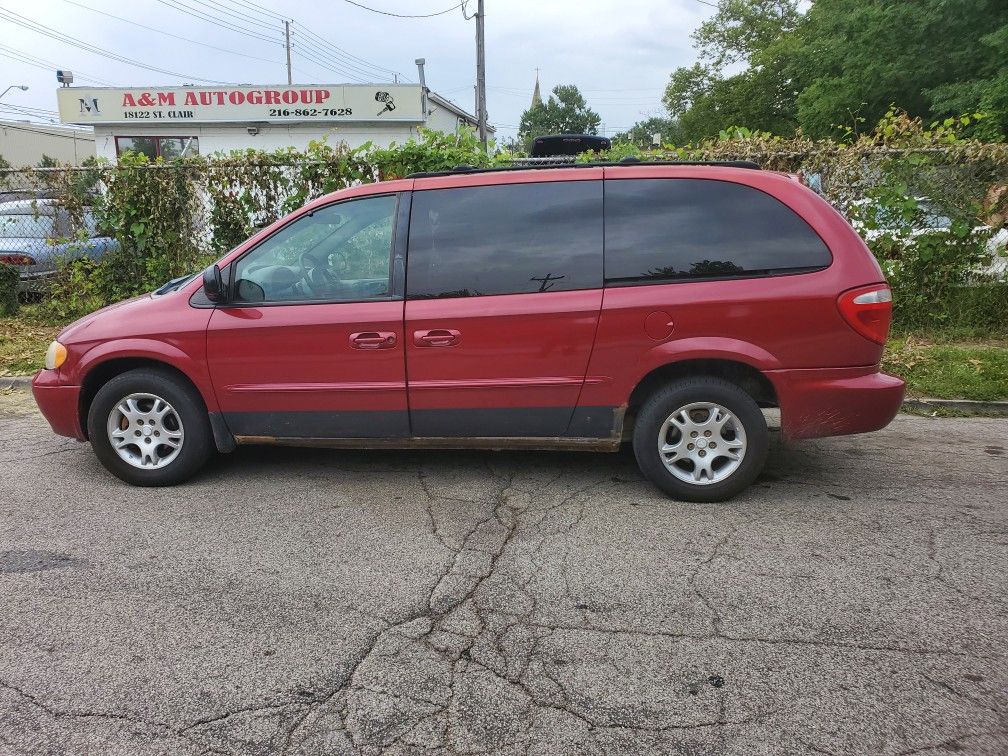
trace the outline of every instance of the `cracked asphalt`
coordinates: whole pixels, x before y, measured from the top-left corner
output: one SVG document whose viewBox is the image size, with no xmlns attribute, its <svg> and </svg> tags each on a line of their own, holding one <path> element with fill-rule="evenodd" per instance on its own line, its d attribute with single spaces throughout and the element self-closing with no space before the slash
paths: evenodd
<svg viewBox="0 0 1008 756">
<path fill-rule="evenodd" d="M 173 489 L 132 489 L 105 473 L 86 446 L 53 436 L 26 393 L 0 394 L 0 754 L 497 754 L 1008 753 L 1008 424 L 1005 420 L 901 417 L 880 434 L 772 446 L 766 473 L 749 492 L 724 505 L 670 502 L 640 478 L 631 454 L 345 451 L 246 448 L 214 463 L 195 482 Z"/>
</svg>

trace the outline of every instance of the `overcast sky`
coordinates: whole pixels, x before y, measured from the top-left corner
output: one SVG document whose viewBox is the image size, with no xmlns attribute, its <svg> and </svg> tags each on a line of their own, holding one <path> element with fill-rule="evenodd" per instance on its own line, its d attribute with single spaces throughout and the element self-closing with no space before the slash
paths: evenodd
<svg viewBox="0 0 1008 756">
<path fill-rule="evenodd" d="M 28 84 L 29 91 L 10 90 L 0 103 L 0 118 L 16 117 L 10 105 L 55 111 L 55 65 L 75 71 L 77 85 L 145 85 L 220 82 L 268 84 L 286 82 L 281 16 L 293 19 L 294 83 L 390 82 L 394 70 L 406 81 L 417 80 L 416 57 L 427 58 L 427 86 L 473 112 L 475 70 L 475 21 L 463 19 L 461 8 L 432 18 L 400 19 L 367 11 L 342 0 L 32 0 L 0 0 L 0 92 L 9 84 Z M 688 35 L 715 10 L 702 0 L 486 0 L 488 113 L 500 136 L 512 136 L 531 97 L 537 66 L 544 96 L 556 84 L 575 83 L 601 117 L 608 136 L 645 117 L 662 114 L 661 95 L 672 69 L 696 60 Z M 393 13 L 419 14 L 444 10 L 459 0 L 359 0 L 365 5 Z M 104 57 L 48 36 L 53 30 L 127 59 L 170 72 L 162 73 Z M 24 28 L 25 19 L 49 28 L 42 33 Z M 197 41 L 202 45 L 165 35 L 158 31 Z"/>
</svg>

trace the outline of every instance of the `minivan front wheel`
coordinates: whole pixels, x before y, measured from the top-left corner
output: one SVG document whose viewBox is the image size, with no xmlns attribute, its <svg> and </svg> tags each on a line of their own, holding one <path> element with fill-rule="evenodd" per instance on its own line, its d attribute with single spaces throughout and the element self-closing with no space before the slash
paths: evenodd
<svg viewBox="0 0 1008 756">
<path fill-rule="evenodd" d="M 651 396 L 637 415 L 634 431 L 634 450 L 639 466 L 647 478 L 673 498 L 689 501 L 706 502 L 724 501 L 749 486 L 763 468 L 768 448 L 768 433 L 764 417 L 756 402 L 736 385 L 715 377 L 697 377 L 680 380 L 665 387 Z"/>
<path fill-rule="evenodd" d="M 188 382 L 162 371 L 144 368 L 127 372 L 113 378 L 98 391 L 91 404 L 88 415 L 89 438 L 96 455 L 107 469 L 121 479 L 134 485 L 149 486 L 173 485 L 191 477 L 206 461 L 212 453 L 212 436 L 202 398 Z"/>
</svg>

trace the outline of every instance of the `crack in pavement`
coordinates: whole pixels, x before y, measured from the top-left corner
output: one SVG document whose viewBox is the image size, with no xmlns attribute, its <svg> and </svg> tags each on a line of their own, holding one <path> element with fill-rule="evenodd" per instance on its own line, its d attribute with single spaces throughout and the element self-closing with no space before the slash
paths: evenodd
<svg viewBox="0 0 1008 756">
<path fill-rule="evenodd" d="M 311 552 L 361 562 L 359 574 L 297 561 L 281 583 L 282 562 L 251 564 L 248 584 L 293 613 L 301 600 L 315 604 L 302 646 L 273 627 L 243 634 L 232 625 L 269 614 L 228 615 L 223 627 L 237 639 L 269 639 L 270 658 L 231 656 L 214 680 L 230 681 L 235 669 L 251 677 L 173 703 L 156 690 L 136 715 L 89 703 L 116 700 L 121 691 L 68 690 L 57 698 L 86 706 L 62 709 L 29 690 L 52 690 L 32 678 L 29 665 L 75 664 L 26 645 L 25 668 L 0 685 L 0 750 L 29 751 L 5 726 L 41 731 L 52 741 L 69 733 L 127 748 L 145 738 L 168 752 L 320 754 L 745 752 L 780 735 L 779 748 L 833 753 L 985 747 L 1003 737 L 1006 669 L 999 601 L 986 593 L 1004 571 L 978 576 L 979 557 L 957 558 L 963 546 L 982 536 L 987 569 L 999 570 L 996 557 L 1006 545 L 1003 506 L 986 491 L 992 462 L 980 471 L 973 510 L 949 499 L 967 469 L 921 490 L 917 474 L 893 476 L 919 437 L 907 435 L 905 444 L 876 444 L 879 464 L 832 458 L 856 442 L 827 440 L 804 446 L 780 469 L 730 506 L 691 505 L 663 500 L 633 472 L 628 455 L 605 458 L 522 454 L 436 456 L 386 452 L 335 459 L 315 455 L 290 480 L 292 494 L 274 486 L 262 493 L 241 484 L 243 468 L 279 462 L 260 454 L 223 471 L 261 517 L 275 496 L 286 496 L 286 519 L 306 508 L 314 519 L 293 533 L 276 521 L 255 533 L 257 548 L 276 530 L 283 561 L 309 528 Z M 213 527 L 235 536 L 209 514 L 216 499 L 204 480 L 155 501 L 190 519 L 164 548 L 191 548 Z M 83 589 L 70 570 L 7 578 L 12 598 L 1 609 L 71 604 Z M 154 519 L 137 521 L 107 534 L 111 548 L 96 555 L 85 579 L 123 582 L 117 553 L 136 561 L 134 542 L 156 544 L 147 531 Z M 220 538 L 209 538 L 194 560 L 231 594 L 242 586 L 234 565 L 250 560 L 217 558 Z M 14 546 L 32 545 L 34 537 L 66 537 L 46 523 L 60 512 L 36 501 L 37 515 L 20 518 Z M 900 621 L 922 595 L 933 600 L 921 612 L 969 605 L 971 614 L 949 611 L 939 632 Z M 326 482 L 344 472 L 389 480 L 372 500 Z M 330 591 L 312 581 L 358 578 L 362 590 Z M 403 562 L 370 557 L 386 540 L 404 553 Z M 23 463 L 37 476 L 56 465 L 49 453 Z M 178 649 L 207 642 L 199 632 L 169 639 Z M 194 569 L 173 578 L 200 587 L 208 581 Z M 181 679 L 201 680 L 198 658 Z M 878 559 L 871 573 L 860 570 L 867 553 Z M 137 590 L 145 576 L 129 572 L 129 589 Z M 287 599 L 279 590 L 312 585 Z M 65 644 L 67 656 L 89 644 Z M 4 648 L 25 643 L 17 633 Z M 89 518 L 78 501 L 74 517 Z M 870 493 L 849 496 L 856 484 Z M 912 731 L 899 717 L 914 717 Z M 238 527 L 257 527 L 251 516 Z"/>
</svg>

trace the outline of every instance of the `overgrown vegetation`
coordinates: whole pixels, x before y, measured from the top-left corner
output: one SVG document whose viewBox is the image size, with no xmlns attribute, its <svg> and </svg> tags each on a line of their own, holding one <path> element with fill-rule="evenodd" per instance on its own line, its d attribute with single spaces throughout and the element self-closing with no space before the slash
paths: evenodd
<svg viewBox="0 0 1008 756">
<path fill-rule="evenodd" d="M 0 263 L 0 316 L 7 316 L 14 315 L 18 312 L 19 306 L 18 292 L 19 276 L 19 271 L 16 267 L 4 263 Z"/>
<path fill-rule="evenodd" d="M 1008 213 L 1008 145 L 984 143 L 964 136 L 977 119 L 977 113 L 931 126 L 891 109 L 873 131 L 836 140 L 785 139 L 745 129 L 733 129 L 694 145 L 645 150 L 624 142 L 606 155 L 584 155 L 584 160 L 618 160 L 629 155 L 653 159 L 690 160 L 747 159 L 769 169 L 797 173 L 851 220 L 871 247 L 895 289 L 895 333 L 899 336 L 927 331 L 936 341 L 1008 334 L 1008 258 L 994 258 L 990 239 L 1003 231 Z M 382 149 L 318 143 L 306 151 L 246 152 L 152 164 L 142 157 L 130 157 L 115 165 L 94 165 L 79 169 L 0 171 L 0 190 L 31 188 L 57 194 L 76 219 L 90 206 L 102 232 L 115 238 L 120 248 L 99 261 L 77 260 L 64 265 L 43 302 L 15 321 L 48 340 L 46 321 L 65 322 L 118 299 L 154 289 L 172 277 L 195 271 L 284 214 L 327 192 L 380 179 L 395 179 L 416 171 L 446 170 L 460 164 L 482 167 L 512 162 L 516 156 L 503 153 L 485 155 L 470 131 L 452 135 L 424 132 L 420 139 Z M 924 383 L 945 396 L 958 393 L 947 386 Z M 16 353 L 7 365 L 23 365 Z"/>
</svg>

